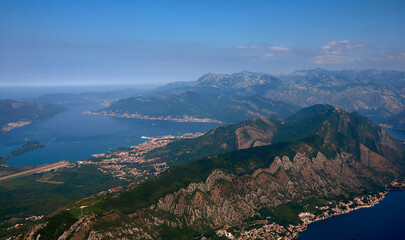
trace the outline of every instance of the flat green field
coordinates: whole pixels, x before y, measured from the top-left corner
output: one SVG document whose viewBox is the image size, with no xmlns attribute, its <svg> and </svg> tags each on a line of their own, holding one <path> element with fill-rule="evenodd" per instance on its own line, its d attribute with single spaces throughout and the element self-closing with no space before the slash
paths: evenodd
<svg viewBox="0 0 405 240">
<path fill-rule="evenodd" d="M 19 222 L 24 222 L 26 217 L 51 213 L 61 207 L 80 199 L 117 186 L 125 186 L 129 183 L 102 173 L 93 166 L 85 166 L 78 168 L 76 167 L 41 173 L 36 173 L 21 177 L 4 180 L 0 182 L 0 230 L 9 227 Z"/>
</svg>

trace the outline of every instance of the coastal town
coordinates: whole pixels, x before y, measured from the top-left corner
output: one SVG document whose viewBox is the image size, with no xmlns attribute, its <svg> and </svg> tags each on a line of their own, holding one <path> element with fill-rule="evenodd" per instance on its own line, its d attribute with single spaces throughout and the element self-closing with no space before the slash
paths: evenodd
<svg viewBox="0 0 405 240">
<path fill-rule="evenodd" d="M 397 180 L 392 181 L 390 185 L 390 187 L 394 190 L 405 190 L 405 180 L 399 181 L 401 180 L 395 179 Z"/>
<path fill-rule="evenodd" d="M 335 202 L 330 200 L 326 206 L 316 206 L 317 209 L 322 211 L 316 211 L 319 213 L 301 212 L 298 216 L 302 222 L 300 224 L 296 225 L 283 226 L 273 222 L 265 224 L 260 227 L 254 228 L 250 230 L 233 233 L 224 229 L 219 230 L 215 233 L 220 237 L 225 237 L 228 239 L 235 239 L 239 240 L 256 239 L 279 240 L 290 240 L 298 238 L 299 234 L 307 229 L 308 225 L 314 222 L 326 219 L 330 217 L 347 213 L 362 208 L 369 208 L 380 202 L 388 193 L 388 191 L 357 197 L 346 202 L 341 201 Z"/>
<path fill-rule="evenodd" d="M 78 167 L 86 165 L 95 165 L 99 170 L 105 174 L 110 174 L 122 180 L 129 181 L 137 180 L 135 182 L 146 180 L 151 177 L 158 175 L 169 167 L 161 158 L 145 158 L 145 154 L 157 148 L 163 147 L 173 141 L 188 138 L 195 138 L 200 136 L 204 133 L 187 133 L 181 136 L 172 136 L 170 135 L 156 138 L 142 137 L 149 140 L 143 143 L 129 148 L 113 150 L 107 153 L 94 154 L 93 157 L 85 161 L 76 161 Z"/>
<path fill-rule="evenodd" d="M 98 112 L 90 111 L 83 112 L 83 114 L 103 115 L 107 116 L 111 116 L 123 118 L 141 119 L 146 120 L 161 120 L 165 121 L 182 122 L 188 122 L 209 123 L 222 123 L 224 122 L 215 119 L 205 118 L 199 118 L 191 116 L 185 115 L 181 117 L 161 116 L 156 117 L 144 115 L 137 113 L 129 113 L 127 112 L 121 113 L 102 111 L 96 111 Z"/>
<path fill-rule="evenodd" d="M 11 122 L 5 125 L 1 128 L 1 133 L 3 133 L 3 134 L 15 128 L 21 127 L 24 126 L 31 124 L 31 121 L 20 121 L 16 122 Z"/>
<path fill-rule="evenodd" d="M 64 168 L 81 167 L 88 165 L 93 165 L 104 174 L 110 174 L 122 180 L 129 181 L 134 184 L 138 184 L 154 176 L 158 175 L 169 167 L 166 162 L 153 158 L 148 159 L 144 155 L 153 150 L 164 146 L 176 140 L 194 138 L 201 136 L 204 133 L 186 133 L 180 136 L 175 136 L 169 135 L 161 137 L 149 137 L 143 136 L 142 138 L 147 140 L 147 141 L 138 145 L 127 148 L 119 149 L 110 151 L 107 153 L 93 154 L 93 157 L 83 161 L 77 161 L 73 162 L 63 161 L 44 165 L 25 171 L 3 176 L 0 175 L 0 181 L 30 174 L 53 171 L 57 171 Z M 25 222 L 19 222 L 6 229 L 9 230 L 19 228 L 25 224 L 30 222 L 34 222 L 42 219 L 45 215 L 26 217 Z M 123 189 L 121 185 L 98 193 L 97 195 L 104 195 L 110 193 L 116 192 Z M 57 183 L 56 181 L 45 180 L 36 180 L 40 182 Z M 0 159 L 4 161 L 4 167 L 5 163 L 9 156 L 2 156 Z"/>
</svg>

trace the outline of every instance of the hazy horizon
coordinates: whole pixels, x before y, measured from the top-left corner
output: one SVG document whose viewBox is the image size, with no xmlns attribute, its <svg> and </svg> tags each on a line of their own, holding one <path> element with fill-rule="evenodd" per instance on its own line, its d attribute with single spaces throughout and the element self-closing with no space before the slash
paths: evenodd
<svg viewBox="0 0 405 240">
<path fill-rule="evenodd" d="M 332 70 L 360 68 L 364 69 L 373 68 L 405 71 L 405 34 L 404 1 L 298 1 L 212 1 L 122 1 L 118 2 L 104 1 L 72 1 L 66 2 L 21 0 L 17 1 L 0 1 L 0 86 L 64 85 L 159 84 L 181 81 L 192 81 L 209 72 L 230 73 L 247 70 L 255 72 L 291 72 L 298 69 L 311 69 L 319 67 Z"/>
<path fill-rule="evenodd" d="M 237 73 L 247 72 L 258 73 L 262 73 L 276 75 L 288 75 L 293 73 L 296 71 L 304 71 L 311 70 L 320 69 L 328 71 L 351 71 L 372 70 L 395 71 L 401 72 L 405 72 L 405 70 L 399 70 L 388 68 L 355 68 L 349 69 L 345 68 L 339 69 L 340 68 L 332 69 L 318 67 L 316 68 L 300 69 L 296 69 L 292 71 L 286 72 L 272 72 L 258 71 L 244 70 L 232 72 L 207 72 L 202 74 L 195 79 L 191 79 L 179 81 L 174 80 L 172 81 L 161 81 L 148 84 L 149 83 L 102 83 L 104 82 L 91 84 L 84 82 L 82 84 L 78 83 L 73 83 L 69 84 L 64 82 L 55 84 L 51 82 L 52 83 L 41 83 L 21 84 L 17 85 L 13 84 L 2 85 L 0 82 L 0 88 L 75 88 L 75 87 L 79 88 L 90 89 L 95 88 L 108 89 L 107 91 L 120 89 L 127 88 L 134 88 L 142 90 L 152 89 L 160 87 L 168 84 L 180 82 L 189 82 L 196 81 L 200 78 L 206 74 L 227 74 L 229 75 Z"/>
</svg>

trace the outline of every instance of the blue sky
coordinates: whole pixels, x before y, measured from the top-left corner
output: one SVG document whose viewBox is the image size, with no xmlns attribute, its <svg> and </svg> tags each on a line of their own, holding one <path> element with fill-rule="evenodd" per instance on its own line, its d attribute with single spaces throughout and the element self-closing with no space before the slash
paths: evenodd
<svg viewBox="0 0 405 240">
<path fill-rule="evenodd" d="M 327 69 L 379 68 L 384 69 L 405 70 L 405 1 L 304 1 L 248 1 L 228 0 L 204 1 L 134 1 L 101 1 L 38 1 L 0 0 L 0 86 L 45 85 L 141 84 L 156 84 L 169 82 L 194 80 L 206 72 L 232 73 L 246 70 L 277 73 L 319 67 Z"/>
</svg>

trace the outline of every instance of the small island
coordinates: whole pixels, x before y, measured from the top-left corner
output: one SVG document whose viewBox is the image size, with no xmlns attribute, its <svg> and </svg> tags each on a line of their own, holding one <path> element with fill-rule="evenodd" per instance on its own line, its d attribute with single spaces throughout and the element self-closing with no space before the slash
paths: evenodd
<svg viewBox="0 0 405 240">
<path fill-rule="evenodd" d="M 41 145 L 39 141 L 27 141 L 26 143 L 21 146 L 21 147 L 17 149 L 12 151 L 11 154 L 13 156 L 17 156 L 36 149 L 46 147 L 43 145 Z"/>
</svg>

